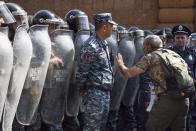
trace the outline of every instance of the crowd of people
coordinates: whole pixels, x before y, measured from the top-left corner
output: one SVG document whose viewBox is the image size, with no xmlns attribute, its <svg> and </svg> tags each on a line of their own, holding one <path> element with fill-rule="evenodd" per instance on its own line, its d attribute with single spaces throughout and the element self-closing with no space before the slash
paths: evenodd
<svg viewBox="0 0 196 131">
<path fill-rule="evenodd" d="M 30 15 L 19 5 L 15 3 L 6 3 L 0 0 L 0 79 L 1 83 L 0 90 L 0 104 L 1 130 L 4 131 L 196 131 L 196 95 L 195 91 L 196 73 L 196 33 L 192 33 L 185 25 L 177 25 L 173 28 L 153 29 L 141 29 L 133 25 L 128 29 L 112 20 L 112 13 L 98 13 L 93 16 L 93 23 L 89 22 L 87 14 L 79 9 L 73 9 L 65 13 L 64 19 L 49 10 L 39 10 L 34 15 Z M 171 60 L 175 64 L 176 60 L 179 74 L 179 76 L 173 76 L 169 69 Z M 185 81 L 183 75 L 191 76 L 189 80 Z M 163 61 L 163 58 L 168 58 L 172 56 L 172 60 L 166 59 L 166 65 Z M 189 86 L 181 87 L 180 82 Z M 180 74 L 184 79 L 178 81 Z M 164 57 L 165 53 L 168 57 Z"/>
</svg>

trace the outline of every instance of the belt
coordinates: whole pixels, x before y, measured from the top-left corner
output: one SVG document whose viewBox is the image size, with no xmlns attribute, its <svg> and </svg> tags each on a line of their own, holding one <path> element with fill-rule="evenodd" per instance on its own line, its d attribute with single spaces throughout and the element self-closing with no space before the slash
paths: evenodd
<svg viewBox="0 0 196 131">
<path fill-rule="evenodd" d="M 102 86 L 91 86 L 90 89 L 95 89 L 100 90 L 106 92 L 110 91 L 112 89 L 107 89 Z"/>
<path fill-rule="evenodd" d="M 111 91 L 112 87 L 111 89 L 111 85 L 107 84 L 98 85 L 94 85 L 93 83 L 87 81 L 86 84 L 86 85 L 89 89 L 93 89 L 92 88 L 104 91 Z"/>
</svg>

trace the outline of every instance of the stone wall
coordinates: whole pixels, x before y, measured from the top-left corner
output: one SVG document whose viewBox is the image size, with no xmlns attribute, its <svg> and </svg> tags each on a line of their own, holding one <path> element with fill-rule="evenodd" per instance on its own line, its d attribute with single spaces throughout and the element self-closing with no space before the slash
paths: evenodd
<svg viewBox="0 0 196 131">
<path fill-rule="evenodd" d="M 22 6 L 29 14 L 33 14 L 37 11 L 43 9 L 48 9 L 54 12 L 62 17 L 64 17 L 67 12 L 71 9 L 77 8 L 87 13 L 89 17 L 89 20 L 92 21 L 92 18 L 93 14 L 100 12 L 111 12 L 115 21 L 121 25 L 122 25 L 128 28 L 131 26 L 137 26 L 143 29 L 150 28 L 150 29 L 155 28 L 156 28 L 158 20 L 158 1 L 156 0 L 6 0 L 6 2 L 14 2 Z"/>
<path fill-rule="evenodd" d="M 17 3 L 23 7 L 28 13 L 33 15 L 37 11 L 43 9 L 47 9 L 53 11 L 62 17 L 64 17 L 67 12 L 72 9 L 77 8 L 87 13 L 91 22 L 92 22 L 92 18 L 93 14 L 100 12 L 111 12 L 115 21 L 120 24 L 128 28 L 131 26 L 137 26 L 143 29 L 149 29 L 167 27 L 172 27 L 177 24 L 184 24 L 188 26 L 192 31 L 196 31 L 196 0 L 6 0 L 6 2 L 13 2 Z"/>
<path fill-rule="evenodd" d="M 159 14 L 158 21 L 159 19 L 158 27 L 173 27 L 175 25 L 179 24 L 183 24 L 187 26 L 193 31 L 194 27 L 193 22 L 194 24 L 194 14 L 193 10 L 194 6 L 194 0 L 159 0 Z"/>
</svg>

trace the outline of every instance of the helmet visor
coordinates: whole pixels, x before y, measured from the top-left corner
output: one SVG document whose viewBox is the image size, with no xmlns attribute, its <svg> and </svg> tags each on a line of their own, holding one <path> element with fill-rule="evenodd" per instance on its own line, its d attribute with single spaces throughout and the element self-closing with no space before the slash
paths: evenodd
<svg viewBox="0 0 196 131">
<path fill-rule="evenodd" d="M 76 18 L 76 23 L 78 27 L 77 26 L 78 30 L 90 30 L 88 18 L 89 17 L 85 15 L 81 15 Z"/>
<path fill-rule="evenodd" d="M 1 18 L 2 16 L 6 24 L 11 24 L 16 22 L 16 21 L 12 14 L 9 10 L 5 4 L 6 3 L 0 3 L 0 12 Z"/>
</svg>

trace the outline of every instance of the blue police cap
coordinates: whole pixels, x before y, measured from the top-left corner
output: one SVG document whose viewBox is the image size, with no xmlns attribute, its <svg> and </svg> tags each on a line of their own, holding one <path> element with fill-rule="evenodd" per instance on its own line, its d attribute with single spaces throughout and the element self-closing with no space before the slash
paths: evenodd
<svg viewBox="0 0 196 131">
<path fill-rule="evenodd" d="M 175 26 L 172 30 L 172 33 L 173 35 L 181 33 L 186 34 L 188 37 L 191 33 L 192 32 L 188 29 L 189 28 L 184 25 L 179 25 Z"/>
<path fill-rule="evenodd" d="M 101 13 L 94 15 L 94 19 L 95 25 L 98 24 L 105 23 L 106 22 L 110 23 L 114 25 L 117 25 L 117 23 L 112 20 L 112 18 L 111 13 Z"/>
</svg>

